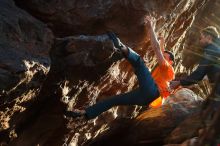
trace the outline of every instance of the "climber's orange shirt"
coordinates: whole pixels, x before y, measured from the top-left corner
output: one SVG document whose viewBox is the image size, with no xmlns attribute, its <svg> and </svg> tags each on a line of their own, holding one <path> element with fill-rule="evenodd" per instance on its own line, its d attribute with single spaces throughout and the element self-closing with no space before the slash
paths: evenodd
<svg viewBox="0 0 220 146">
<path fill-rule="evenodd" d="M 165 98 L 170 95 L 169 86 L 169 82 L 174 79 L 175 76 L 173 67 L 166 61 L 165 61 L 163 65 L 159 65 L 153 70 L 152 74 L 151 74 L 157 85 L 159 90 L 160 94 L 161 97 Z"/>
</svg>

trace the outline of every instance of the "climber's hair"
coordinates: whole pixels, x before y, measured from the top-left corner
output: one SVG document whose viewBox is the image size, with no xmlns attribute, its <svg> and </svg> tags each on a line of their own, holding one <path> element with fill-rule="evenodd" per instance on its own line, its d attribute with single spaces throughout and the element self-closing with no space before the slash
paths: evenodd
<svg viewBox="0 0 220 146">
<path fill-rule="evenodd" d="M 205 28 L 200 31 L 200 33 L 204 34 L 206 37 L 208 35 L 212 37 L 212 40 L 216 40 L 214 39 L 219 38 L 219 33 L 216 27 L 212 26 L 209 26 Z"/>
<path fill-rule="evenodd" d="M 170 51 L 165 50 L 164 52 L 168 54 L 169 54 L 169 58 L 173 61 L 173 64 L 175 62 L 175 58 L 174 54 Z"/>
</svg>

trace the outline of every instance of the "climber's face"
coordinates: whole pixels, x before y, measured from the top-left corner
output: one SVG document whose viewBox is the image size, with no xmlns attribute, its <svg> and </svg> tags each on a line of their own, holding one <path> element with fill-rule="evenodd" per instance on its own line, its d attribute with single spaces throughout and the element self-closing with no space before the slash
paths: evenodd
<svg viewBox="0 0 220 146">
<path fill-rule="evenodd" d="M 211 43 L 212 43 L 212 37 L 210 35 L 206 35 L 202 33 L 200 35 L 200 40 L 199 41 L 201 46 L 203 47 Z"/>
<path fill-rule="evenodd" d="M 170 59 L 170 55 L 168 53 L 164 52 L 164 57 L 168 62 Z"/>
</svg>

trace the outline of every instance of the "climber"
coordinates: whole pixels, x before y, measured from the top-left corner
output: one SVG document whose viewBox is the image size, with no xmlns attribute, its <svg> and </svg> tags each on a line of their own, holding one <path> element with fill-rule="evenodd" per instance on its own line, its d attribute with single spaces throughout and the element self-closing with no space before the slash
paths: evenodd
<svg viewBox="0 0 220 146">
<path fill-rule="evenodd" d="M 202 80 L 205 75 L 207 75 L 210 83 L 213 85 L 217 79 L 220 73 L 220 43 L 219 34 L 217 30 L 214 26 L 209 26 L 201 30 L 200 34 L 200 38 L 199 42 L 202 47 L 203 47 L 204 53 L 203 57 L 200 62 L 197 68 L 197 69 L 184 79 L 171 81 L 170 86 L 173 89 L 177 88 L 179 86 L 186 86 L 198 83 L 201 79 Z M 219 106 L 220 104 L 220 85 L 218 84 L 219 85 L 215 87 L 215 92 L 212 97 L 216 97 L 212 99 L 212 102 L 216 102 L 219 101 Z"/>
<path fill-rule="evenodd" d="M 140 56 L 130 48 L 126 46 L 119 40 L 114 33 L 108 33 L 109 38 L 111 39 L 114 45 L 115 49 L 121 52 L 123 56 L 127 59 L 134 69 L 136 75 L 139 83 L 139 88 L 136 89 L 127 93 L 117 95 L 110 97 L 107 99 L 99 102 L 89 107 L 84 110 L 65 111 L 64 115 L 68 117 L 78 117 L 83 116 L 87 119 L 92 119 L 96 117 L 105 111 L 106 111 L 114 106 L 123 105 L 136 105 L 145 106 L 150 104 L 154 100 L 160 96 L 167 97 L 170 93 L 168 86 L 169 81 L 174 80 L 174 70 L 172 66 L 174 62 L 174 57 L 172 53 L 168 51 L 164 51 L 163 45 L 160 45 L 156 37 L 153 26 L 153 21 L 152 17 L 147 16 L 144 21 L 146 26 L 145 29 L 149 28 L 150 37 L 151 43 L 157 58 L 158 64 L 151 75 L 151 73 L 145 65 L 144 62 Z"/>
</svg>

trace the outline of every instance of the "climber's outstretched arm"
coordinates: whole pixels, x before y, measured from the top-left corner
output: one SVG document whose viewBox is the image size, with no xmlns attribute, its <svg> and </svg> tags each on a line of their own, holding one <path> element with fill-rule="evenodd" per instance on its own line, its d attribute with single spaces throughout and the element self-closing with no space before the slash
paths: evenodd
<svg viewBox="0 0 220 146">
<path fill-rule="evenodd" d="M 159 65 L 161 65 L 165 64 L 166 61 L 163 55 L 164 47 L 161 48 L 158 40 L 157 39 L 156 35 L 154 31 L 153 24 L 153 18 L 149 16 L 147 16 L 146 18 L 145 16 L 145 21 L 146 29 L 148 29 L 147 31 L 149 32 L 151 44 L 153 48 L 157 58 Z"/>
</svg>

